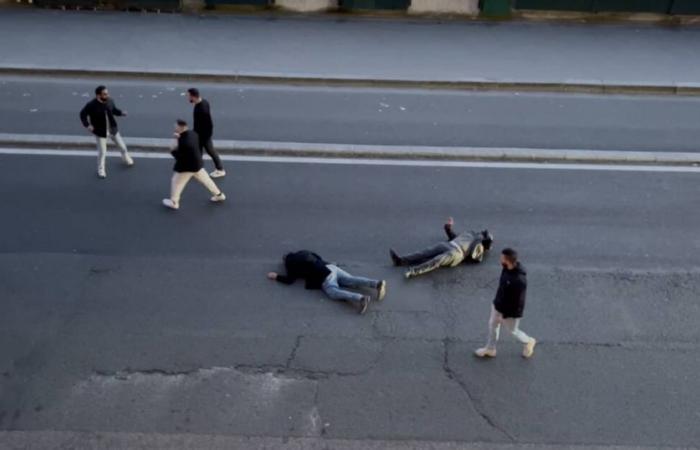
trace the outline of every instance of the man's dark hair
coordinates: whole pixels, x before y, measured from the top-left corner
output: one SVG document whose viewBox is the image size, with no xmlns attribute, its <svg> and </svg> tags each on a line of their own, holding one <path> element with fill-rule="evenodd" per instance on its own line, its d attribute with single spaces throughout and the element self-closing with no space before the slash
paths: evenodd
<svg viewBox="0 0 700 450">
<path fill-rule="evenodd" d="M 196 98 L 198 98 L 200 97 L 200 93 L 198 89 L 196 88 L 189 88 L 187 92 L 192 96 Z"/>
<path fill-rule="evenodd" d="M 511 248 L 506 248 L 502 250 L 502 255 L 504 255 L 509 262 L 514 264 L 516 263 L 518 259 L 518 255 L 517 251 Z"/>
<path fill-rule="evenodd" d="M 103 85 L 101 85 L 97 87 L 96 86 L 95 93 L 97 95 L 103 94 L 102 93 L 105 89 L 106 91 L 106 86 Z"/>
<path fill-rule="evenodd" d="M 183 127 L 187 127 L 188 125 L 186 121 L 182 119 L 177 119 L 176 121 L 177 125 Z"/>
</svg>

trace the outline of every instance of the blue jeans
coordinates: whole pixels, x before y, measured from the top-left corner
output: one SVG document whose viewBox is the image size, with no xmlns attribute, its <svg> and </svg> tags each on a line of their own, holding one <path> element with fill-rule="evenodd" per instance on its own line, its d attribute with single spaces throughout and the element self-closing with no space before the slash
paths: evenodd
<svg viewBox="0 0 700 450">
<path fill-rule="evenodd" d="M 342 289 L 343 288 L 363 288 L 361 287 L 377 288 L 380 281 L 361 277 L 354 276 L 332 264 L 326 266 L 331 272 L 325 280 L 322 286 L 323 292 L 330 298 L 334 300 L 342 300 L 359 302 L 364 298 L 362 294 Z"/>
</svg>

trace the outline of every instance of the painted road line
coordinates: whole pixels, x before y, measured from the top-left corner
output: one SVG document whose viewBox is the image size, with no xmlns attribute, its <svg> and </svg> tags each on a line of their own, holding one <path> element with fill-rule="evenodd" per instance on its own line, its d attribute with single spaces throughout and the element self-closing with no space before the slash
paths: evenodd
<svg viewBox="0 0 700 450">
<path fill-rule="evenodd" d="M 361 158 L 368 159 L 415 159 L 457 161 L 539 162 L 568 163 L 573 162 L 599 164 L 652 164 L 687 165 L 700 164 L 700 152 L 629 151 L 625 150 L 556 149 L 501 147 L 444 147 L 430 146 L 315 143 L 266 141 L 216 140 L 216 148 L 220 154 L 253 156 Z M 0 133 L 0 146 L 15 148 L 19 147 L 75 150 L 80 149 L 93 150 L 95 145 L 94 138 L 89 136 L 13 134 Z M 134 150 L 163 152 L 172 145 L 172 139 L 134 137 L 126 139 L 127 145 Z"/>
<path fill-rule="evenodd" d="M 604 164 L 560 163 L 496 162 L 474 161 L 424 160 L 398 159 L 379 159 L 316 157 L 249 156 L 221 155 L 221 159 L 227 161 L 244 162 L 299 164 L 348 165 L 381 166 L 414 167 L 469 168 L 537 170 L 582 171 L 644 172 L 679 173 L 700 173 L 700 167 L 680 166 Z M 82 150 L 60 150 L 17 148 L 0 148 L 0 155 L 50 156 L 57 157 L 63 156 L 95 158 L 95 153 Z M 172 156 L 166 153 L 140 152 L 131 152 L 132 156 L 139 159 L 172 159 Z M 108 156 L 116 158 L 120 157 L 119 152 L 109 152 Z"/>
</svg>

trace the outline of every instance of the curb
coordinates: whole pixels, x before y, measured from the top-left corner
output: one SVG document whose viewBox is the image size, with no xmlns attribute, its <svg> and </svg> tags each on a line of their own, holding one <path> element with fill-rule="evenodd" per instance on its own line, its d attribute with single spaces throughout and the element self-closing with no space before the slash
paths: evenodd
<svg viewBox="0 0 700 450">
<path fill-rule="evenodd" d="M 267 74 L 243 73 L 183 73 L 148 71 L 94 70 L 15 67 L 0 67 L 0 76 L 33 76 L 59 78 L 76 78 L 85 77 L 127 80 L 162 80 L 190 82 L 315 86 L 336 87 L 366 87 L 400 89 L 428 89 L 478 91 L 507 91 L 603 94 L 700 96 L 700 82 L 671 82 L 667 84 L 652 84 L 621 82 L 607 82 L 603 80 L 568 80 L 554 82 L 477 79 L 465 80 L 420 80 L 398 79 L 376 79 L 353 77 L 333 77 L 296 75 L 282 76 Z"/>
<path fill-rule="evenodd" d="M 318 143 L 219 140 L 215 142 L 218 151 L 225 155 L 252 156 L 347 158 L 453 161 L 492 161 L 558 163 L 626 164 L 646 164 L 688 166 L 700 166 L 700 152 L 668 152 L 601 150 L 464 147 L 398 146 Z M 67 149 L 93 150 L 95 146 L 94 138 L 87 136 L 9 134 L 0 132 L 0 147 Z M 172 143 L 172 139 L 146 138 L 128 138 L 124 139 L 131 150 L 154 152 L 167 151 Z"/>
</svg>

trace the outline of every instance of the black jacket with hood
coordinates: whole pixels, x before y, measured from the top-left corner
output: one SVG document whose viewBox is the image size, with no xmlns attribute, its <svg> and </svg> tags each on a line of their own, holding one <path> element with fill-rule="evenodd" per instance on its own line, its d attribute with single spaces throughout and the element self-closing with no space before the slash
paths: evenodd
<svg viewBox="0 0 700 450">
<path fill-rule="evenodd" d="M 525 306 L 527 286 L 527 274 L 525 269 L 519 262 L 512 270 L 504 268 L 501 274 L 498 290 L 493 303 L 496 310 L 502 314 L 504 318 L 522 318 Z"/>
</svg>

